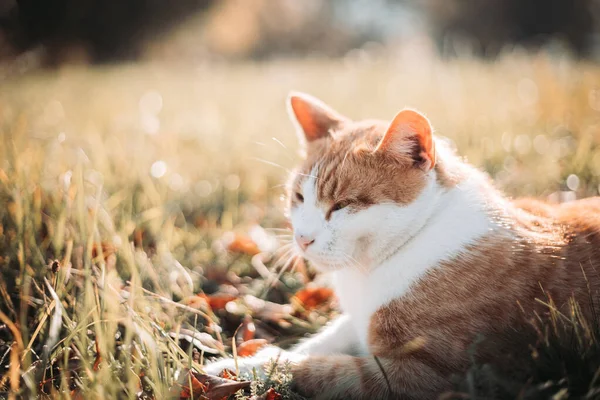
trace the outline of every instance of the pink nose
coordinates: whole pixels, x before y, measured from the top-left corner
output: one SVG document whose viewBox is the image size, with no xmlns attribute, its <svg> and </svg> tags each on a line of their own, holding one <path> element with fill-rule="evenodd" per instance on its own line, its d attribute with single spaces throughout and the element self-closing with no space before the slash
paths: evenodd
<svg viewBox="0 0 600 400">
<path fill-rule="evenodd" d="M 295 239 L 298 244 L 302 250 L 306 250 L 307 247 L 313 243 L 314 243 L 315 239 L 309 236 L 305 235 L 295 235 Z"/>
</svg>

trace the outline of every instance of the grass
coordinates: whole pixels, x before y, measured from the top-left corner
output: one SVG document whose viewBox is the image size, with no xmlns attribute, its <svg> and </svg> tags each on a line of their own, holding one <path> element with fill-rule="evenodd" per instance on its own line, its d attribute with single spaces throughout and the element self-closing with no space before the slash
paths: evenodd
<svg viewBox="0 0 600 400">
<path fill-rule="evenodd" d="M 317 331 L 337 310 L 324 298 L 305 308 L 295 295 L 305 287 L 320 288 L 324 279 L 298 261 L 281 273 L 277 267 L 290 266 L 287 253 L 277 250 L 287 242 L 282 185 L 299 157 L 295 135 L 286 115 L 284 102 L 289 89 L 309 91 L 353 118 L 390 118 L 404 105 L 421 109 L 431 118 L 438 133 L 451 139 L 462 155 L 491 175 L 508 194 L 546 196 L 565 190 L 578 197 L 597 195 L 600 182 L 600 67 L 559 57 L 507 55 L 493 64 L 467 59 L 443 62 L 423 54 L 410 53 L 383 58 L 355 57 L 338 60 L 274 61 L 266 63 L 186 66 L 179 65 L 137 64 L 97 68 L 68 68 L 8 77 L 0 82 L 0 391 L 0 397 L 105 398 L 164 398 L 185 396 L 181 389 L 196 384 L 188 369 L 200 370 L 205 358 L 230 353 L 246 339 L 258 337 L 286 347 L 303 335 Z M 278 371 L 273 381 L 253 383 L 254 393 L 262 393 L 272 386 L 287 397 L 285 372 Z"/>
</svg>

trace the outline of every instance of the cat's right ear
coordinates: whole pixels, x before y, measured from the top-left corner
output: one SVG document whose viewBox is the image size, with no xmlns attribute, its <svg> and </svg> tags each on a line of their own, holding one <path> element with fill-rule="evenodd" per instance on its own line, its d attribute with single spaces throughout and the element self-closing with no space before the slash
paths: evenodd
<svg viewBox="0 0 600 400">
<path fill-rule="evenodd" d="M 329 136 L 332 131 L 348 120 L 320 100 L 307 94 L 298 92 L 291 92 L 288 97 L 288 112 L 292 121 L 295 125 L 300 139 L 303 144 L 309 143 L 322 138 Z"/>
</svg>

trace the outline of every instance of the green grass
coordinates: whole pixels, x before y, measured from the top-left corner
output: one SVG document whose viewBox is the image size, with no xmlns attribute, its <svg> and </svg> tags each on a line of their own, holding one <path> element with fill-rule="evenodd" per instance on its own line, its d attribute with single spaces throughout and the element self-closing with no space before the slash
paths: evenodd
<svg viewBox="0 0 600 400">
<path fill-rule="evenodd" d="M 334 306 L 304 311 L 291 298 L 310 280 L 319 287 L 322 278 L 298 266 L 278 276 L 286 255 L 275 250 L 289 239 L 274 229 L 285 228 L 283 184 L 299 157 L 295 135 L 286 115 L 284 100 L 291 89 L 313 93 L 352 118 L 390 118 L 405 105 L 417 108 L 428 114 L 439 134 L 452 139 L 461 154 L 490 173 L 507 194 L 545 196 L 567 188 L 566 179 L 579 197 L 597 194 L 600 183 L 600 67 L 561 59 L 510 55 L 491 64 L 467 59 L 444 62 L 418 55 L 372 60 L 275 61 L 263 64 L 181 66 L 177 65 L 128 65 L 86 69 L 68 68 L 5 78 L 0 88 L 0 397 L 47 395 L 56 398 L 175 398 L 187 367 L 199 369 L 209 353 L 193 351 L 182 335 L 202 334 L 202 348 L 220 354 L 231 353 L 234 333 L 238 328 L 238 345 L 252 320 L 258 336 L 285 347 L 321 326 L 336 312 Z M 198 293 L 225 295 L 235 298 L 225 309 L 212 310 L 196 297 Z M 262 254 L 258 256 L 227 250 L 230 242 L 252 236 Z M 255 390 L 264 391 L 270 384 L 285 392 L 286 374 L 277 373 L 275 382 L 254 384 Z M 269 301 L 259 304 L 251 296 Z"/>
</svg>

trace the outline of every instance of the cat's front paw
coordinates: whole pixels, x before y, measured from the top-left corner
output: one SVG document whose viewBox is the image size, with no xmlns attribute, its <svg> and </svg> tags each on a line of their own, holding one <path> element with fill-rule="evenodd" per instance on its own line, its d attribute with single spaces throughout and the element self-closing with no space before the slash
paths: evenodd
<svg viewBox="0 0 600 400">
<path fill-rule="evenodd" d="M 274 362 L 280 363 L 289 362 L 298 362 L 305 358 L 304 356 L 286 351 L 273 346 L 270 346 L 262 349 L 252 357 L 238 358 L 237 365 L 240 375 L 246 375 L 249 377 L 256 375 L 264 379 L 268 374 L 267 368 Z M 204 366 L 205 372 L 210 375 L 219 375 L 224 370 L 236 371 L 235 359 L 229 358 L 215 361 Z"/>
<path fill-rule="evenodd" d="M 208 364 L 204 365 L 204 370 L 206 374 L 211 375 L 219 375 L 225 370 L 235 371 L 236 369 L 235 363 L 233 359 L 228 358 L 226 359 L 222 359 L 212 362 Z"/>
</svg>

